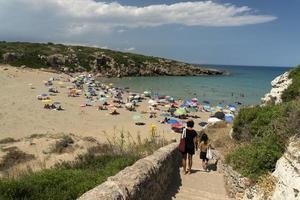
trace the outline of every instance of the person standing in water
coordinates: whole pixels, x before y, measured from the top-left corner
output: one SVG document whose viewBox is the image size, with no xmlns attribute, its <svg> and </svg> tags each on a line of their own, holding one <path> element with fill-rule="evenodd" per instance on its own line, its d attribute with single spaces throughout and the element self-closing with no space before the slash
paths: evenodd
<svg viewBox="0 0 300 200">
<path fill-rule="evenodd" d="M 191 173 L 192 162 L 192 158 L 195 153 L 196 143 L 197 134 L 195 130 L 193 129 L 194 125 L 194 121 L 193 120 L 189 120 L 188 122 L 187 120 L 187 124 L 185 140 L 185 152 L 182 153 L 183 156 L 182 163 L 184 174 Z M 188 171 L 186 170 L 187 164 L 187 158 L 188 160 Z"/>
</svg>

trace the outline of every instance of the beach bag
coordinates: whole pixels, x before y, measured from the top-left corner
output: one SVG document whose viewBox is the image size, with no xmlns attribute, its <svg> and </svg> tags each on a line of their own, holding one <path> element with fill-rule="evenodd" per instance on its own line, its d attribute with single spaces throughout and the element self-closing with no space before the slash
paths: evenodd
<svg viewBox="0 0 300 200">
<path fill-rule="evenodd" d="M 186 132 L 186 128 L 184 128 L 182 134 L 180 141 L 179 146 L 178 148 L 181 153 L 184 153 L 185 151 L 185 142 Z"/>
<path fill-rule="evenodd" d="M 211 158 L 212 160 L 213 156 L 211 148 L 209 148 L 207 149 L 206 158 L 210 160 Z"/>
</svg>

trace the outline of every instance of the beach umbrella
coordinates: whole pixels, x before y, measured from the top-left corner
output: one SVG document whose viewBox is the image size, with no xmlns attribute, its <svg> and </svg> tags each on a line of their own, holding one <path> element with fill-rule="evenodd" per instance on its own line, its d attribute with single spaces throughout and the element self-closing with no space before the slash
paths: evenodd
<svg viewBox="0 0 300 200">
<path fill-rule="evenodd" d="M 171 115 L 168 113 L 163 113 L 159 115 L 162 117 L 169 117 Z"/>
<path fill-rule="evenodd" d="M 169 97 L 171 98 L 168 98 L 169 103 L 170 102 L 174 102 L 175 101 L 173 97 Z"/>
<path fill-rule="evenodd" d="M 215 117 L 222 120 L 225 118 L 225 114 L 222 112 L 217 112 L 214 114 L 214 118 Z"/>
<path fill-rule="evenodd" d="M 171 119 L 166 122 L 169 124 L 174 124 L 178 123 L 178 121 L 174 119 Z"/>
<path fill-rule="evenodd" d="M 230 123 L 233 122 L 234 118 L 234 115 L 230 114 L 226 114 L 225 117 L 225 121 Z"/>
<path fill-rule="evenodd" d="M 174 128 L 178 129 L 183 128 L 183 124 L 178 122 L 179 123 L 175 123 L 170 126 L 173 128 Z"/>
<path fill-rule="evenodd" d="M 186 109 L 188 110 L 186 111 L 193 113 L 194 113 L 198 111 L 195 107 L 191 107 Z"/>
<path fill-rule="evenodd" d="M 107 102 L 107 98 L 105 97 L 101 97 L 100 99 L 99 97 L 99 101 L 101 104 L 105 104 L 103 103 Z"/>
<path fill-rule="evenodd" d="M 203 101 L 204 104 L 210 104 L 210 102 L 208 101 Z"/>
<path fill-rule="evenodd" d="M 208 123 L 213 124 L 214 124 L 221 121 L 221 120 L 215 117 L 212 117 L 208 119 Z"/>
<path fill-rule="evenodd" d="M 49 104 L 53 101 L 49 99 L 45 100 L 42 100 L 42 102 L 46 104 Z"/>
<path fill-rule="evenodd" d="M 203 108 L 208 111 L 211 111 L 211 106 L 209 105 L 204 105 Z"/>
<path fill-rule="evenodd" d="M 205 122 L 201 122 L 198 124 L 202 127 L 204 127 L 209 123 Z"/>
<path fill-rule="evenodd" d="M 223 110 L 223 105 L 221 104 L 217 104 L 216 108 L 221 110 L 222 108 Z"/>
<path fill-rule="evenodd" d="M 152 99 L 151 99 L 147 102 L 150 104 L 156 103 L 157 102 Z"/>
<path fill-rule="evenodd" d="M 236 111 L 236 107 L 228 107 L 230 111 L 235 112 Z"/>
<path fill-rule="evenodd" d="M 196 98 L 194 98 L 190 101 L 195 102 L 197 103 L 198 101 L 198 99 Z"/>
<path fill-rule="evenodd" d="M 140 122 L 142 120 L 142 116 L 140 115 L 136 114 L 132 116 L 133 121 L 138 122 Z"/>
<path fill-rule="evenodd" d="M 149 91 L 144 91 L 145 98 L 146 97 L 150 97 L 151 96 L 151 92 Z"/>
<path fill-rule="evenodd" d="M 176 111 L 176 108 L 172 108 L 172 107 L 168 110 L 173 113 L 174 112 Z"/>
<path fill-rule="evenodd" d="M 187 113 L 185 109 L 183 108 L 178 108 L 175 112 L 174 114 L 180 116 L 181 115 L 185 115 Z"/>
</svg>

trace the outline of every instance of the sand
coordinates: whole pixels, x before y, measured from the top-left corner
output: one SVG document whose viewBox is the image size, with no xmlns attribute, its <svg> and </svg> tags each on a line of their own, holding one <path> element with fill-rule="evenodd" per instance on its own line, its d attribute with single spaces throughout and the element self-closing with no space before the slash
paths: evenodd
<svg viewBox="0 0 300 200">
<path fill-rule="evenodd" d="M 91 136 L 96 138 L 100 141 L 105 141 L 106 137 L 110 137 L 114 134 L 120 134 L 120 131 L 129 132 L 134 139 L 139 133 L 143 139 L 150 136 L 150 128 L 152 124 L 156 124 L 158 134 L 168 139 L 178 138 L 178 134 L 172 132 L 170 125 L 158 123 L 163 117 L 149 119 L 149 114 L 144 115 L 146 126 L 136 126 L 132 118 L 133 115 L 142 111 L 148 111 L 148 105 L 147 101 L 141 102 L 136 112 L 131 112 L 124 109 L 126 108 L 118 109 L 119 115 L 115 116 L 109 115 L 109 111 L 99 111 L 94 107 L 80 107 L 80 104 L 84 103 L 86 99 L 82 96 L 78 97 L 68 97 L 67 92 L 67 88 L 60 88 L 59 82 L 54 82 L 54 86 L 58 87 L 60 93 L 55 96 L 51 97 L 53 101 L 60 101 L 65 111 L 47 110 L 43 108 L 44 104 L 36 98 L 37 95 L 48 91 L 48 87 L 44 86 L 44 81 L 49 80 L 50 77 L 56 77 L 61 76 L 68 79 L 68 75 L 63 74 L 59 74 L 27 68 L 23 69 L 4 65 L 0 65 L 0 139 L 8 137 L 17 138 L 21 138 L 29 136 L 33 134 L 43 134 L 72 133 L 81 136 Z M 205 121 L 209 118 L 209 113 L 198 112 L 200 113 L 194 113 L 201 117 L 195 120 L 196 124 L 201 121 Z M 62 86 L 68 86 L 69 83 L 63 82 Z M 196 130 L 200 130 L 200 126 L 196 125 Z"/>
</svg>

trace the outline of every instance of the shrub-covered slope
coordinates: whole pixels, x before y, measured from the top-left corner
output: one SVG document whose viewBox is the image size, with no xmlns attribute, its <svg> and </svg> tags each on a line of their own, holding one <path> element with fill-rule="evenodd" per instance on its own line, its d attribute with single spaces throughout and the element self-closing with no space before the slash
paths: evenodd
<svg viewBox="0 0 300 200">
<path fill-rule="evenodd" d="M 270 105 L 261 107 L 259 106 L 252 108 L 247 108 L 241 109 L 237 118 L 235 119 L 233 129 L 233 138 L 240 144 L 232 153 L 227 156 L 227 162 L 243 175 L 252 178 L 253 180 L 257 180 L 263 175 L 274 170 L 277 161 L 283 154 L 289 138 L 294 135 L 299 134 L 297 130 L 300 130 L 300 101 L 298 101 L 300 84 L 300 66 L 299 66 L 290 71 L 290 78 L 292 78 L 293 83 L 285 90 L 282 96 L 284 103 L 276 105 Z"/>
<path fill-rule="evenodd" d="M 59 71 L 70 72 L 80 72 L 87 71 L 95 73 L 100 76 L 111 77 L 138 76 L 150 76 L 167 75 L 171 76 L 176 75 L 180 76 L 191 75 L 219 75 L 223 74 L 223 71 L 205 68 L 185 63 L 167 59 L 141 55 L 91 47 L 79 46 L 70 46 L 66 45 L 49 43 L 45 44 L 37 43 L 11 42 L 0 42 L 0 63 L 7 63 L 16 66 L 23 66 L 35 68 L 51 68 Z"/>
</svg>

